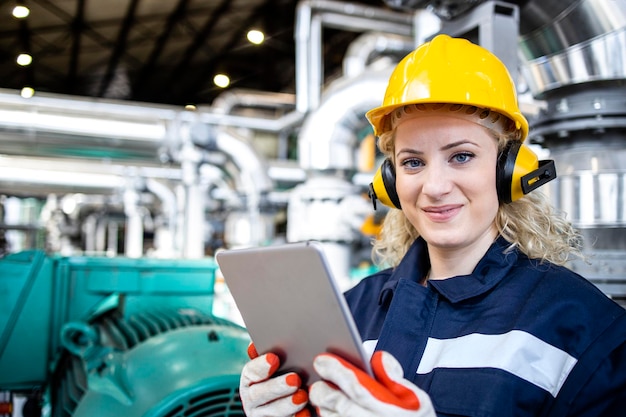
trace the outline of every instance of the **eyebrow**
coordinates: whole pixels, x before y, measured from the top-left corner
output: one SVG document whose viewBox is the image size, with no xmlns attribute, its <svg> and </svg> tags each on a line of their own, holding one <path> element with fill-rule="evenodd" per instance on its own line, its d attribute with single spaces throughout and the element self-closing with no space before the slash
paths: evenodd
<svg viewBox="0 0 626 417">
<path fill-rule="evenodd" d="M 475 145 L 473 146 L 478 146 L 476 143 L 466 139 L 462 140 L 460 140 L 456 142 L 453 142 L 442 147 L 441 150 L 448 150 L 455 147 L 466 144 Z"/>
<path fill-rule="evenodd" d="M 447 144 L 439 149 L 443 151 L 451 149 L 465 144 L 469 144 L 474 146 L 478 146 L 476 143 L 466 139 L 465 139 Z M 402 148 L 396 152 L 396 157 L 403 153 L 415 154 L 418 155 L 424 152 L 416 150 L 409 148 Z"/>
</svg>

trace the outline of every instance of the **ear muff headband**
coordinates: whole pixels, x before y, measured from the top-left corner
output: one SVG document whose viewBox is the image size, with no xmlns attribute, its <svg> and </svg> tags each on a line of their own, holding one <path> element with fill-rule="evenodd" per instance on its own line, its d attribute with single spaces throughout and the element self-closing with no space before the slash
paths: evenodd
<svg viewBox="0 0 626 417">
<path fill-rule="evenodd" d="M 499 155 L 496 167 L 496 187 L 499 201 L 505 203 L 509 203 L 514 200 L 514 196 L 518 198 L 520 197 L 521 187 L 514 187 L 514 175 L 516 162 L 522 142 L 510 141 Z M 536 165 L 536 157 L 535 159 L 535 167 Z M 528 163 L 532 164 L 532 160 Z"/>
<path fill-rule="evenodd" d="M 395 182 L 395 170 L 392 161 L 387 157 L 376 172 L 372 181 L 369 187 L 369 196 L 373 204 L 375 210 L 376 208 L 376 200 L 378 200 L 384 205 L 393 208 L 401 208 L 400 202 L 396 191 Z"/>
<path fill-rule="evenodd" d="M 510 141 L 499 155 L 496 167 L 496 185 L 499 201 L 503 203 L 509 203 L 516 200 L 557 177 L 554 161 L 550 160 L 538 161 L 538 157 L 530 148 L 519 141 Z M 369 195 L 376 210 L 376 199 L 386 206 L 393 208 L 401 208 L 395 185 L 395 171 L 391 160 L 386 159 L 376 172 L 370 187 Z"/>
</svg>

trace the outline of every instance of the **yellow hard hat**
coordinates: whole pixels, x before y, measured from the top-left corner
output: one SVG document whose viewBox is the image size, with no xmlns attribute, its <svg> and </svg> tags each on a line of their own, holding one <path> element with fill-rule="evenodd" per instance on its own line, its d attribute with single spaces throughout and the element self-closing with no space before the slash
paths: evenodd
<svg viewBox="0 0 626 417">
<path fill-rule="evenodd" d="M 366 116 L 374 129 L 374 134 L 378 136 L 392 128 L 388 117 L 395 109 L 409 104 L 430 103 L 451 103 L 475 106 L 495 111 L 510 118 L 519 132 L 519 140 L 523 141 L 528 135 L 528 122 L 519 110 L 515 85 L 505 65 L 493 53 L 463 38 L 453 38 L 447 35 L 438 35 L 429 42 L 425 43 L 406 56 L 395 68 L 390 78 L 382 105 L 367 112 Z"/>
</svg>

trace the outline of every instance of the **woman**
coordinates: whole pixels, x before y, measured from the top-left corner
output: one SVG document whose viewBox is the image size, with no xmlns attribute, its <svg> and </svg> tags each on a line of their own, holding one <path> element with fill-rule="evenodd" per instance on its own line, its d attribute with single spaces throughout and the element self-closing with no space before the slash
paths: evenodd
<svg viewBox="0 0 626 417">
<path fill-rule="evenodd" d="M 382 106 L 367 113 L 386 160 L 373 181 L 372 194 L 384 204 L 397 208 L 387 214 L 380 239 L 373 246 L 378 262 L 390 267 L 365 279 L 345 294 L 367 349 L 371 349 L 375 379 L 361 373 L 337 356 L 323 353 L 313 363 L 323 380 L 310 386 L 308 396 L 296 374 L 272 377 L 279 359 L 271 353 L 256 357 L 243 369 L 240 392 L 248 416 L 308 415 L 307 403 L 314 405 L 322 416 L 623 416 L 626 397 L 626 312 L 583 278 L 563 266 L 571 256 L 580 256 L 580 237 L 562 216 L 554 211 L 542 193 L 532 191 L 555 176 L 552 164 L 538 160 L 524 144 L 529 127 L 518 107 L 514 85 L 504 65 L 493 54 L 465 40 L 439 35 L 407 56 L 393 71 Z"/>
</svg>

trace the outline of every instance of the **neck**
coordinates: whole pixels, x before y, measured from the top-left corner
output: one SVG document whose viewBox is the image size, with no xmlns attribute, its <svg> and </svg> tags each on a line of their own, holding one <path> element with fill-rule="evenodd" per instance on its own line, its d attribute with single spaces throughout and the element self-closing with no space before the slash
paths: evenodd
<svg viewBox="0 0 626 417">
<path fill-rule="evenodd" d="M 483 240 L 466 247 L 456 248 L 439 247 L 428 244 L 428 248 L 431 266 L 431 268 L 427 276 L 429 280 L 439 280 L 461 275 L 468 275 L 472 273 L 478 263 L 483 257 L 495 239 L 495 235 L 493 238 Z"/>
</svg>

